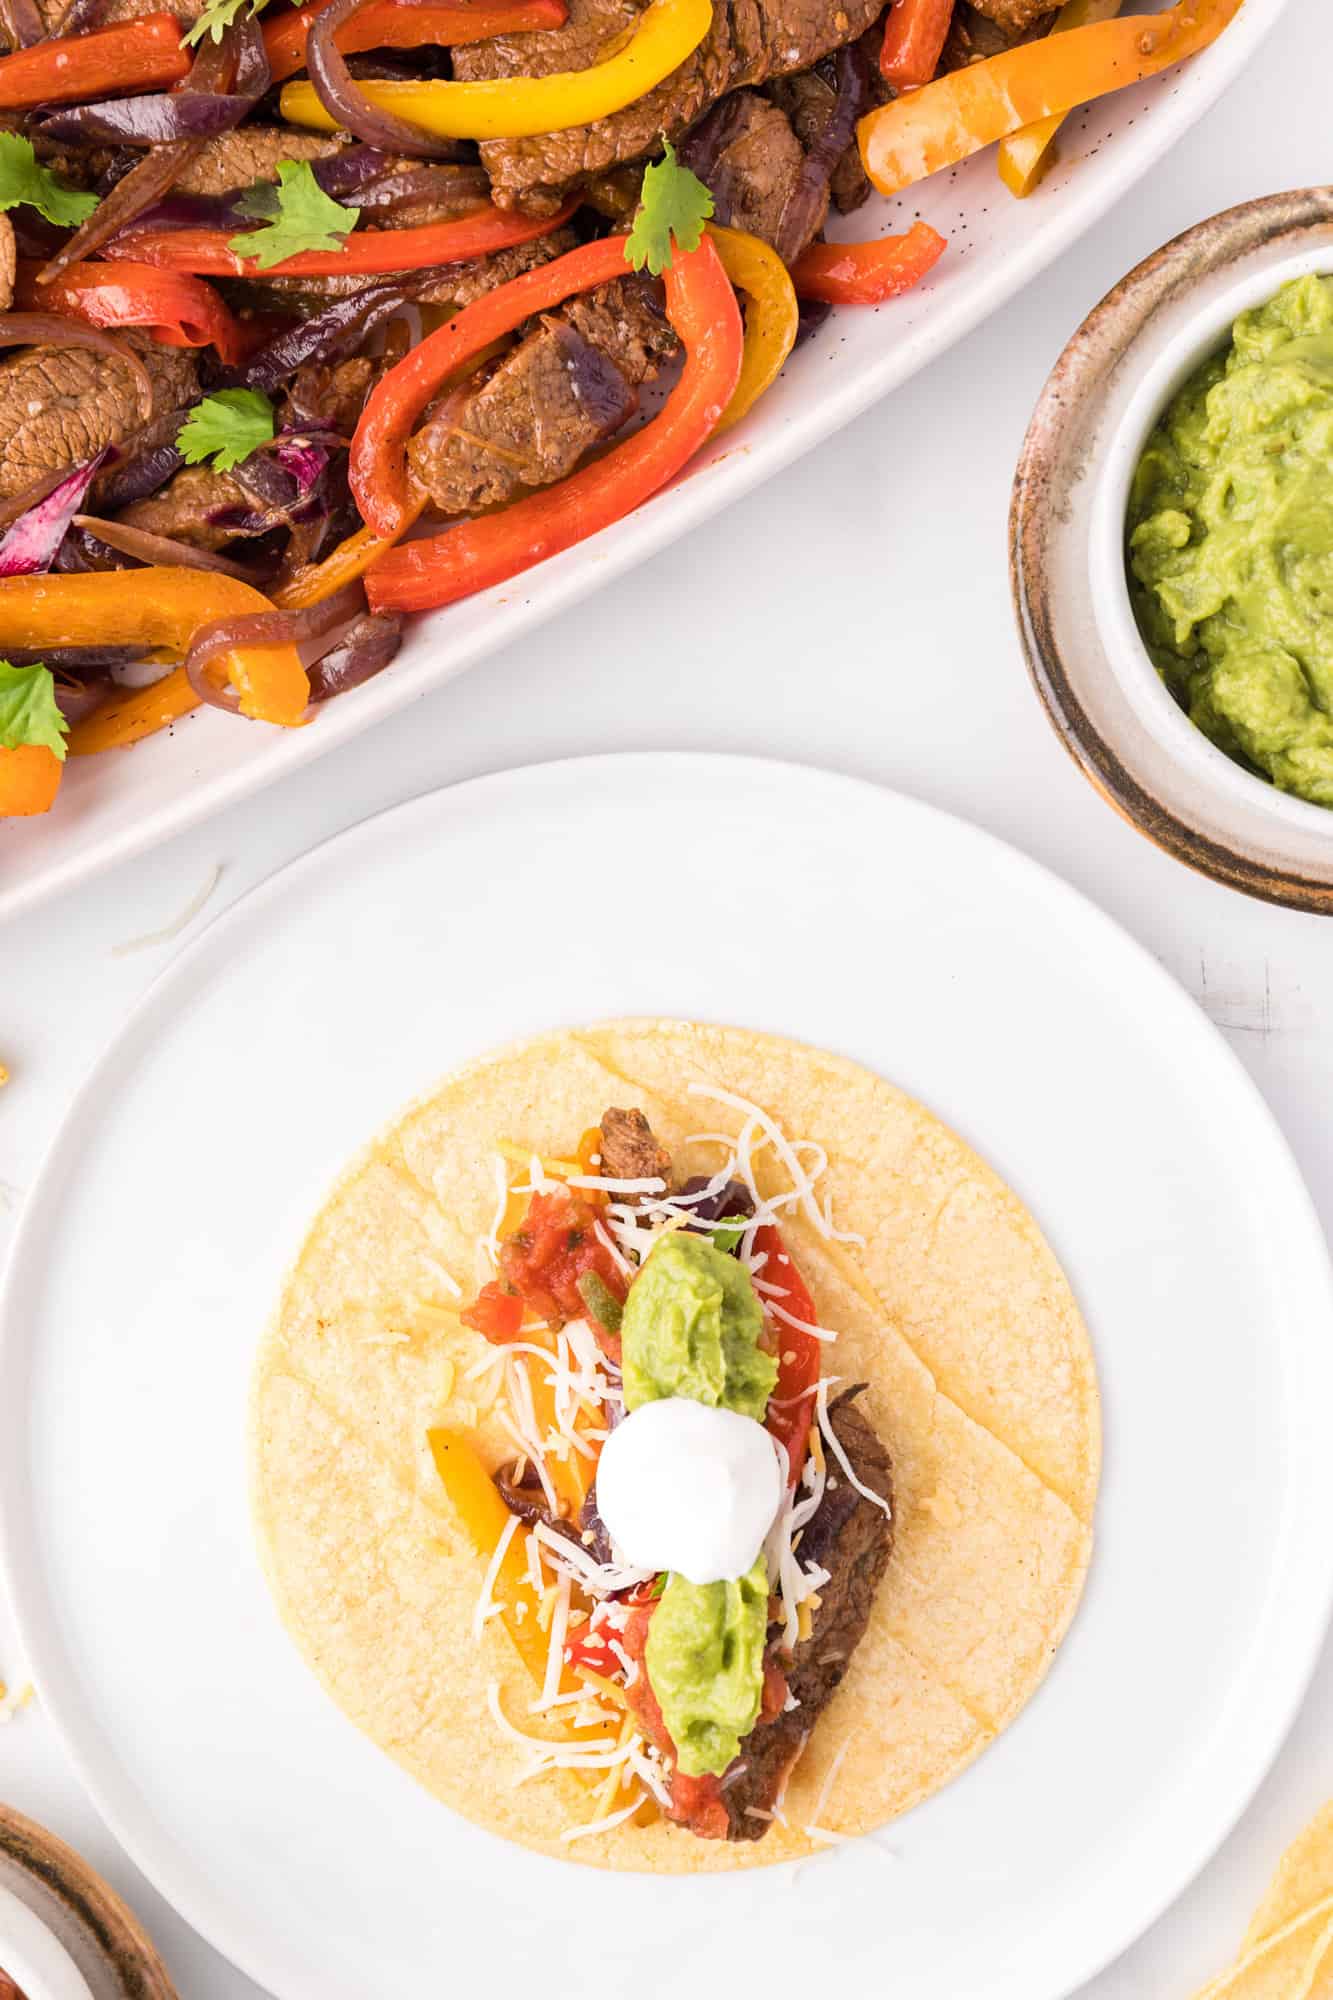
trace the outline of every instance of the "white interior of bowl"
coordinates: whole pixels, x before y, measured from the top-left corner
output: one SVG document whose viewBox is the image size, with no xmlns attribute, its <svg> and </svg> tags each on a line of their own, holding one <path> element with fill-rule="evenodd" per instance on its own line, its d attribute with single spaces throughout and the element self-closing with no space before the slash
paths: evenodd
<svg viewBox="0 0 1333 2000">
<path fill-rule="evenodd" d="M 1219 296 L 1210 298 L 1147 363 L 1105 445 L 1094 493 L 1089 544 L 1090 594 L 1099 633 L 1108 660 L 1140 725 L 1198 782 L 1228 794 L 1241 808 L 1259 809 L 1288 825 L 1333 841 L 1333 825 L 1328 808 L 1284 792 L 1231 759 L 1191 722 L 1159 677 L 1141 637 L 1130 599 L 1124 545 L 1130 486 L 1140 456 L 1159 417 L 1196 368 L 1225 345 L 1238 315 L 1271 299 L 1289 281 L 1312 273 L 1333 274 L 1333 263 L 1326 242 L 1243 276 Z"/>
<path fill-rule="evenodd" d="M 0 1885 L 0 1966 L 28 2000 L 92 2000 L 91 1990 L 68 1953 L 39 1917 L 7 1889 Z"/>
</svg>

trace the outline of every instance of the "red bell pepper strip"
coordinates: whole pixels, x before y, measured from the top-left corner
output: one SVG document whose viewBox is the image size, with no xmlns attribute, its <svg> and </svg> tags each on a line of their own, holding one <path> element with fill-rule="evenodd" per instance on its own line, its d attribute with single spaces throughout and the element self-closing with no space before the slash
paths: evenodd
<svg viewBox="0 0 1333 2000">
<path fill-rule="evenodd" d="M 886 18 L 880 61 L 881 74 L 898 90 L 920 86 L 932 80 L 939 66 L 953 16 L 954 0 L 893 0 Z"/>
<path fill-rule="evenodd" d="M 35 283 L 36 264 L 20 263 L 15 294 L 22 310 L 46 310 L 70 315 L 100 328 L 141 327 L 166 346 L 195 348 L 212 345 L 227 366 L 238 366 L 252 346 L 249 334 L 210 285 L 199 279 L 143 264 L 83 262 L 73 264 L 48 284 Z"/>
<path fill-rule="evenodd" d="M 503 248 L 540 238 L 563 226 L 579 204 L 576 196 L 549 218 L 533 219 L 483 203 L 472 213 L 453 220 L 411 228 L 358 231 L 348 237 L 339 251 L 305 251 L 260 271 L 254 260 L 242 258 L 228 245 L 237 232 L 202 228 L 165 232 L 129 233 L 104 247 L 105 257 L 137 261 L 163 269 L 207 275 L 271 278 L 382 274 L 431 268 L 473 260 Z"/>
<path fill-rule="evenodd" d="M 678 474 L 715 429 L 735 389 L 741 369 L 744 332 L 739 305 L 711 240 L 706 235 L 692 253 L 677 251 L 666 273 L 667 315 L 687 350 L 684 369 L 659 416 L 601 458 L 549 489 L 534 494 L 494 514 L 464 522 L 443 535 L 392 548 L 366 573 L 367 594 L 373 609 L 433 609 L 502 582 L 581 541 L 634 510 Z"/>
<path fill-rule="evenodd" d="M 94 99 L 116 91 L 145 90 L 175 84 L 189 73 L 192 58 L 181 45 L 181 24 L 172 14 L 156 13 L 118 25 L 63 39 L 49 39 L 0 58 L 0 110 L 13 110 Z"/>
<path fill-rule="evenodd" d="M 803 1470 L 814 1410 L 814 1398 L 821 1372 L 821 1343 L 815 1336 L 789 1324 L 773 1310 L 774 1305 L 807 1326 L 817 1323 L 816 1309 L 805 1282 L 787 1250 L 779 1228 L 768 1223 L 755 1231 L 755 1250 L 767 1256 L 760 1275 L 765 1283 L 785 1288 L 775 1299 L 766 1292 L 762 1296 L 773 1323 L 773 1335 L 780 1358 L 778 1377 L 766 1411 L 765 1428 L 787 1451 L 790 1485 L 795 1486 Z"/>
<path fill-rule="evenodd" d="M 426 45 L 453 46 L 508 34 L 558 28 L 568 19 L 564 0 L 512 0 L 512 4 L 468 4 L 468 0 L 442 0 L 442 4 L 413 4 L 411 0 L 369 0 L 336 33 L 335 42 L 344 55 L 382 48 L 415 48 Z M 305 46 L 310 23 L 332 0 L 305 0 L 305 4 L 265 21 L 262 30 L 273 83 L 282 82 L 305 66 Z"/>
<path fill-rule="evenodd" d="M 362 411 L 349 456 L 349 481 L 363 519 L 379 536 L 392 539 L 404 531 L 419 510 L 410 497 L 405 450 L 417 418 L 442 387 L 488 347 L 530 317 L 625 273 L 624 238 L 609 238 L 589 243 L 484 294 L 428 336 L 380 379 Z"/>
<path fill-rule="evenodd" d="M 946 238 L 919 219 L 905 235 L 857 243 L 813 243 L 790 269 L 797 295 L 837 305 L 885 303 L 912 287 L 932 268 L 946 247 Z"/>
</svg>

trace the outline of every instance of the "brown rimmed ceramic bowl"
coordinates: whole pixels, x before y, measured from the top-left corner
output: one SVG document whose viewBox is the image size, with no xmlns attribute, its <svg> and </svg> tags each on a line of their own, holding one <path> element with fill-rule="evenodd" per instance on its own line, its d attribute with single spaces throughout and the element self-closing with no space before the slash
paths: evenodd
<svg viewBox="0 0 1333 2000">
<path fill-rule="evenodd" d="M 82 1980 L 93 2000 L 178 2000 L 177 1993 L 148 1936 L 130 1910 L 81 1857 L 63 1841 L 15 1811 L 0 1806 L 0 1889 L 13 1896 L 49 1933 Z M 5 1937 L 0 1925 L 0 1970 L 6 1970 Z"/>
<path fill-rule="evenodd" d="M 1224 346 L 1236 314 L 1271 297 L 1285 281 L 1315 271 L 1333 273 L 1333 187 L 1279 194 L 1231 209 L 1192 228 L 1140 264 L 1093 310 L 1065 349 L 1042 392 L 1020 455 L 1010 516 L 1011 577 L 1020 632 L 1033 680 L 1059 737 L 1091 781 L 1122 814 L 1165 851 L 1228 886 L 1296 908 L 1333 913 L 1333 810 L 1285 794 L 1224 755 L 1191 723 L 1163 685 L 1137 632 L 1124 571 L 1124 522 L 1131 476 L 1148 434 L 1166 404 L 1200 362 Z"/>
</svg>

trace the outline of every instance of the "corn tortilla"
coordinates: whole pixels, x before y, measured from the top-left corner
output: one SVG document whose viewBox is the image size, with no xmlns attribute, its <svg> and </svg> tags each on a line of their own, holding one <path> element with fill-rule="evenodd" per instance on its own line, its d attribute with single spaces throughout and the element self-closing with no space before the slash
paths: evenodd
<svg viewBox="0 0 1333 2000">
<path fill-rule="evenodd" d="M 290 1635 L 343 1712 L 438 1798 L 484 1827 L 531 1847 L 597 1866 L 689 1873 L 770 1864 L 816 1850 L 804 1830 L 837 1752 L 855 1736 L 818 1820 L 833 1834 L 861 1835 L 920 1802 L 957 1774 L 1012 1721 L 1040 1683 L 1073 1616 L 1089 1564 L 1100 1455 L 1099 1399 L 1089 1340 L 1067 1281 L 1024 1205 L 960 1139 L 903 1092 L 847 1060 L 766 1034 L 668 1021 L 633 1021 L 545 1035 L 485 1056 L 448 1078 L 383 1132 L 341 1179 L 311 1228 L 259 1353 L 252 1398 L 253 1504 L 266 1571 Z M 691 1081 L 722 1088 L 759 1104 L 792 1140 L 817 1141 L 830 1160 L 820 1184 L 840 1228 L 861 1232 L 866 1245 L 830 1243 L 798 1216 L 787 1232 L 824 1326 L 838 1330 L 826 1369 L 870 1385 L 864 1406 L 894 1458 L 896 1543 L 867 1634 L 788 1787 L 786 1818 L 757 1843 L 708 1842 L 659 1820 L 562 1845 L 561 1831 L 589 1817 L 587 1789 L 566 1772 L 513 1785 L 524 1754 L 501 1735 L 487 1710 L 487 1682 L 499 1682 L 506 1714 L 530 1734 L 529 1683 L 496 1620 L 472 1636 L 482 1568 L 452 1518 L 426 1443 L 430 1425 L 474 1421 L 476 1448 L 495 1466 L 513 1453 L 466 1373 L 486 1347 L 455 1315 L 480 1278 L 476 1249 L 495 1223 L 497 1138 L 558 1157 L 611 1105 L 639 1105 L 683 1171 L 713 1171 L 717 1146 L 684 1143 L 691 1133 L 740 1131 L 737 1111 L 689 1092 Z"/>
</svg>

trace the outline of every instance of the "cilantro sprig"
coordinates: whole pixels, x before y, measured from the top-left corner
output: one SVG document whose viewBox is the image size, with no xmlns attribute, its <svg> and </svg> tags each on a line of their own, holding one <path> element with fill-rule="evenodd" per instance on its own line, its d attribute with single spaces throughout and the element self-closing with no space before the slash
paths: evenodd
<svg viewBox="0 0 1333 2000">
<path fill-rule="evenodd" d="M 240 19 L 248 0 L 207 0 L 194 23 L 182 38 L 183 46 L 198 46 L 207 35 L 216 43 L 220 42 L 227 29 Z M 249 0 L 248 16 L 252 18 L 262 12 L 268 0 Z M 304 4 L 304 0 L 294 0 L 297 6 Z"/>
<path fill-rule="evenodd" d="M 260 391 L 241 388 L 220 390 L 198 402 L 178 434 L 175 444 L 188 465 L 210 462 L 217 472 L 230 472 L 276 435 L 274 412 L 270 399 Z"/>
<path fill-rule="evenodd" d="M 69 727 L 56 702 L 54 676 L 44 664 L 18 667 L 0 658 L 0 750 L 34 746 L 45 747 L 63 761 L 66 754 L 65 737 Z"/>
<path fill-rule="evenodd" d="M 338 204 L 319 186 L 309 162 L 287 160 L 277 164 L 277 182 L 259 181 L 236 203 L 240 213 L 265 222 L 265 228 L 231 237 L 228 246 L 237 256 L 254 260 L 262 271 L 305 251 L 338 251 L 359 220 L 359 211 Z"/>
<path fill-rule="evenodd" d="M 0 210 L 8 210 L 21 205 L 33 206 L 47 221 L 62 227 L 78 227 L 98 206 L 97 197 L 69 187 L 51 170 L 37 161 L 31 141 L 15 133 L 0 133 Z"/>
<path fill-rule="evenodd" d="M 643 176 L 639 208 L 626 241 L 625 258 L 637 271 L 646 268 L 655 277 L 671 266 L 673 245 L 686 254 L 698 248 L 705 222 L 714 214 L 713 194 L 693 172 L 680 164 L 672 144 L 664 139 L 664 158 L 648 167 Z"/>
</svg>

